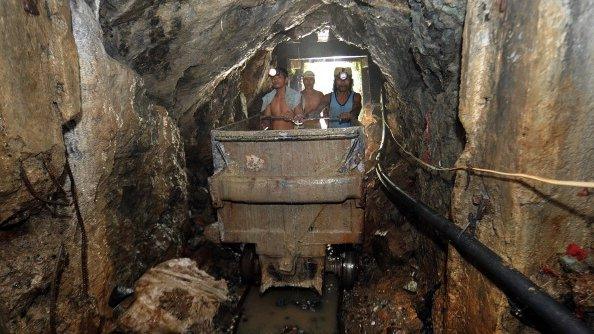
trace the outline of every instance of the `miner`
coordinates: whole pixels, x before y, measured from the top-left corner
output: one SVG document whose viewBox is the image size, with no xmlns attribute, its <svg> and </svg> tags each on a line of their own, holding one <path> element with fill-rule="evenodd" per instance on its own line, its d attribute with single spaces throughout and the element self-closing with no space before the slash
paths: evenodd
<svg viewBox="0 0 594 334">
<path fill-rule="evenodd" d="M 362 107 L 362 102 L 361 95 L 353 91 L 353 84 L 352 71 L 350 67 L 345 68 L 337 67 L 334 71 L 334 79 L 333 92 L 324 96 L 317 111 L 321 111 L 325 108 L 329 108 L 330 128 L 340 128 L 349 127 L 357 124 L 358 117 Z"/>
<path fill-rule="evenodd" d="M 262 128 L 266 129 L 281 130 L 293 129 L 295 123 L 300 123 L 304 117 L 301 107 L 301 94 L 288 86 L 288 73 L 286 69 L 282 68 L 274 68 L 269 71 L 269 75 L 272 82 L 273 90 L 263 97 L 261 123 Z"/>
<path fill-rule="evenodd" d="M 314 119 L 319 118 L 323 116 L 321 112 L 317 112 L 318 108 L 322 102 L 324 98 L 324 94 L 321 92 L 314 89 L 315 79 L 315 74 L 311 71 L 307 71 L 303 73 L 302 82 L 305 89 L 301 92 L 302 98 L 302 106 L 305 117 L 310 119 Z M 316 120 L 305 121 L 305 127 L 310 128 L 319 128 L 321 123 Z M 323 119 L 321 122 L 325 122 Z"/>
</svg>

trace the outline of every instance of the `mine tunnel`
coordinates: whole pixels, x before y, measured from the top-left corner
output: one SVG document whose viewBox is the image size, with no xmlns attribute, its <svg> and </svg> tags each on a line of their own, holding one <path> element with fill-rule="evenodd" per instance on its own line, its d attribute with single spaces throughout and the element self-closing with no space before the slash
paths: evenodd
<svg viewBox="0 0 594 334">
<path fill-rule="evenodd" d="M 594 125 L 594 1 L 434 0 L 3 0 L 0 11 L 0 333 L 588 333 L 594 329 L 594 257 L 593 253 Z M 306 78 L 313 79 L 322 102 L 306 114 Z M 276 129 L 275 120 L 291 129 Z"/>
</svg>

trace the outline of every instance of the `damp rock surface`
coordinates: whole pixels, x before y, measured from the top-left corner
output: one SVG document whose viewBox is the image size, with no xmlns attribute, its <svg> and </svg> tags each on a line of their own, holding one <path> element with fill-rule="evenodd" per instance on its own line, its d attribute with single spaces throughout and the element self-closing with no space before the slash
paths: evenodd
<svg viewBox="0 0 594 334">
<path fill-rule="evenodd" d="M 0 94 L 0 242 L 1 249 L 0 308 L 3 323 L 10 332 L 45 333 L 53 326 L 57 332 L 106 332 L 113 324 L 113 314 L 106 302 L 115 284 L 129 285 L 151 266 L 165 259 L 177 256 L 184 238 L 187 220 L 185 163 L 182 143 L 177 126 L 166 110 L 149 99 L 137 74 L 108 56 L 103 47 L 103 35 L 96 17 L 86 1 L 5 1 L 0 6 L 0 24 L 4 32 L 0 38 L 0 75 L 3 79 Z M 79 228 L 73 207 L 74 199 L 69 179 L 63 173 L 66 161 L 74 172 L 74 193 L 78 199 L 84 231 Z M 33 198 L 21 177 L 20 161 L 35 193 L 50 205 L 41 205 L 41 200 Z M 88 268 L 88 291 L 83 285 L 83 266 Z M 16 213 L 20 215 L 5 225 L 6 218 Z"/>
<path fill-rule="evenodd" d="M 75 126 L 64 135 L 77 188 L 83 218 L 88 227 L 90 246 L 89 256 L 91 289 L 101 305 L 106 308 L 106 299 L 113 283 L 129 284 L 139 277 L 143 272 L 163 258 L 173 257 L 180 251 L 186 220 L 186 177 L 183 169 L 185 164 L 182 144 L 177 127 L 168 114 L 167 110 L 151 101 L 145 93 L 142 80 L 133 72 L 108 56 L 104 49 L 101 30 L 91 8 L 83 1 L 72 1 L 74 35 L 78 50 L 81 75 L 82 99 L 82 116 Z"/>
<path fill-rule="evenodd" d="M 42 205 L 28 190 L 24 182 L 29 182 L 36 195 L 45 200 L 56 190 L 51 177 L 59 179 L 64 169 L 65 158 L 62 134 L 62 125 L 80 113 L 80 93 L 76 50 L 70 26 L 70 13 L 68 4 L 62 1 L 47 1 L 43 7 L 35 1 L 6 0 L 0 4 L 1 29 L 0 46 L 0 225 L 25 219 L 29 216 L 29 210 Z"/>
<path fill-rule="evenodd" d="M 591 37 L 594 12 L 591 1 L 565 3 L 556 1 L 508 2 L 488 7 L 478 1 L 470 2 L 464 38 L 460 107 L 459 115 L 467 135 L 467 144 L 457 165 L 482 166 L 500 171 L 526 173 L 543 177 L 570 180 L 589 180 L 594 174 L 593 142 L 594 116 L 592 50 L 594 46 Z M 579 188 L 558 186 L 526 180 L 516 181 L 487 176 L 457 177 L 452 199 L 453 220 L 461 226 L 467 225 L 470 214 L 476 214 L 475 196 L 487 196 L 493 205 L 477 225 L 476 237 L 496 252 L 508 263 L 528 276 L 536 276 L 540 271 L 551 269 L 569 244 L 580 244 L 586 249 L 593 246 L 592 220 L 594 209 L 591 196 Z M 521 331 L 519 323 L 505 316 L 510 312 L 506 297 L 479 273 L 467 265 L 451 247 L 448 256 L 448 311 L 445 324 L 454 331 L 477 333 L 481 331 Z M 586 271 L 586 265 L 568 258 L 577 267 L 569 270 Z"/>
</svg>

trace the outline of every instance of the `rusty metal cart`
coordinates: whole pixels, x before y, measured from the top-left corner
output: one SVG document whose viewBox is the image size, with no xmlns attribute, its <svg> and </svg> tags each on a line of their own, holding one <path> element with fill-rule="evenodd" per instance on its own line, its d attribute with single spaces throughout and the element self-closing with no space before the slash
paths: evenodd
<svg viewBox="0 0 594 334">
<path fill-rule="evenodd" d="M 218 222 L 209 227 L 207 233 L 214 234 L 224 243 L 241 243 L 246 245 L 241 265 L 243 275 L 247 277 L 257 275 L 261 280 L 261 292 L 272 286 L 295 286 L 315 289 L 321 293 L 324 272 L 331 271 L 337 273 L 345 286 L 352 285 L 355 273 L 355 258 L 352 251 L 332 256 L 327 256 L 328 245 L 361 244 L 364 214 L 363 203 L 363 159 L 365 150 L 363 129 L 359 127 L 328 129 L 310 129 L 249 131 L 253 118 L 211 131 L 214 168 L 214 174 L 209 180 L 212 203 L 217 210 Z"/>
</svg>

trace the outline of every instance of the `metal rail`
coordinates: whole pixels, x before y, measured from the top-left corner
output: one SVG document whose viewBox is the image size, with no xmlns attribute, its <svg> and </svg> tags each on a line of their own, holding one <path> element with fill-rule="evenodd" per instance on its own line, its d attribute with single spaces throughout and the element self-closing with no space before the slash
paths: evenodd
<svg viewBox="0 0 594 334">
<path fill-rule="evenodd" d="M 576 318 L 569 310 L 540 289 L 528 278 L 518 271 L 507 264 L 494 252 L 478 240 L 468 234 L 462 233 L 462 229 L 449 220 L 442 217 L 423 203 L 413 198 L 397 186 L 385 173 L 380 162 L 380 157 L 383 150 L 387 124 L 382 110 L 383 129 L 381 142 L 377 157 L 376 173 L 388 197 L 405 216 L 412 221 L 429 225 L 440 233 L 460 254 L 463 258 L 471 264 L 492 282 L 515 303 L 523 307 L 533 315 L 544 322 L 552 333 L 592 333 L 590 329 L 581 321 Z"/>
</svg>

